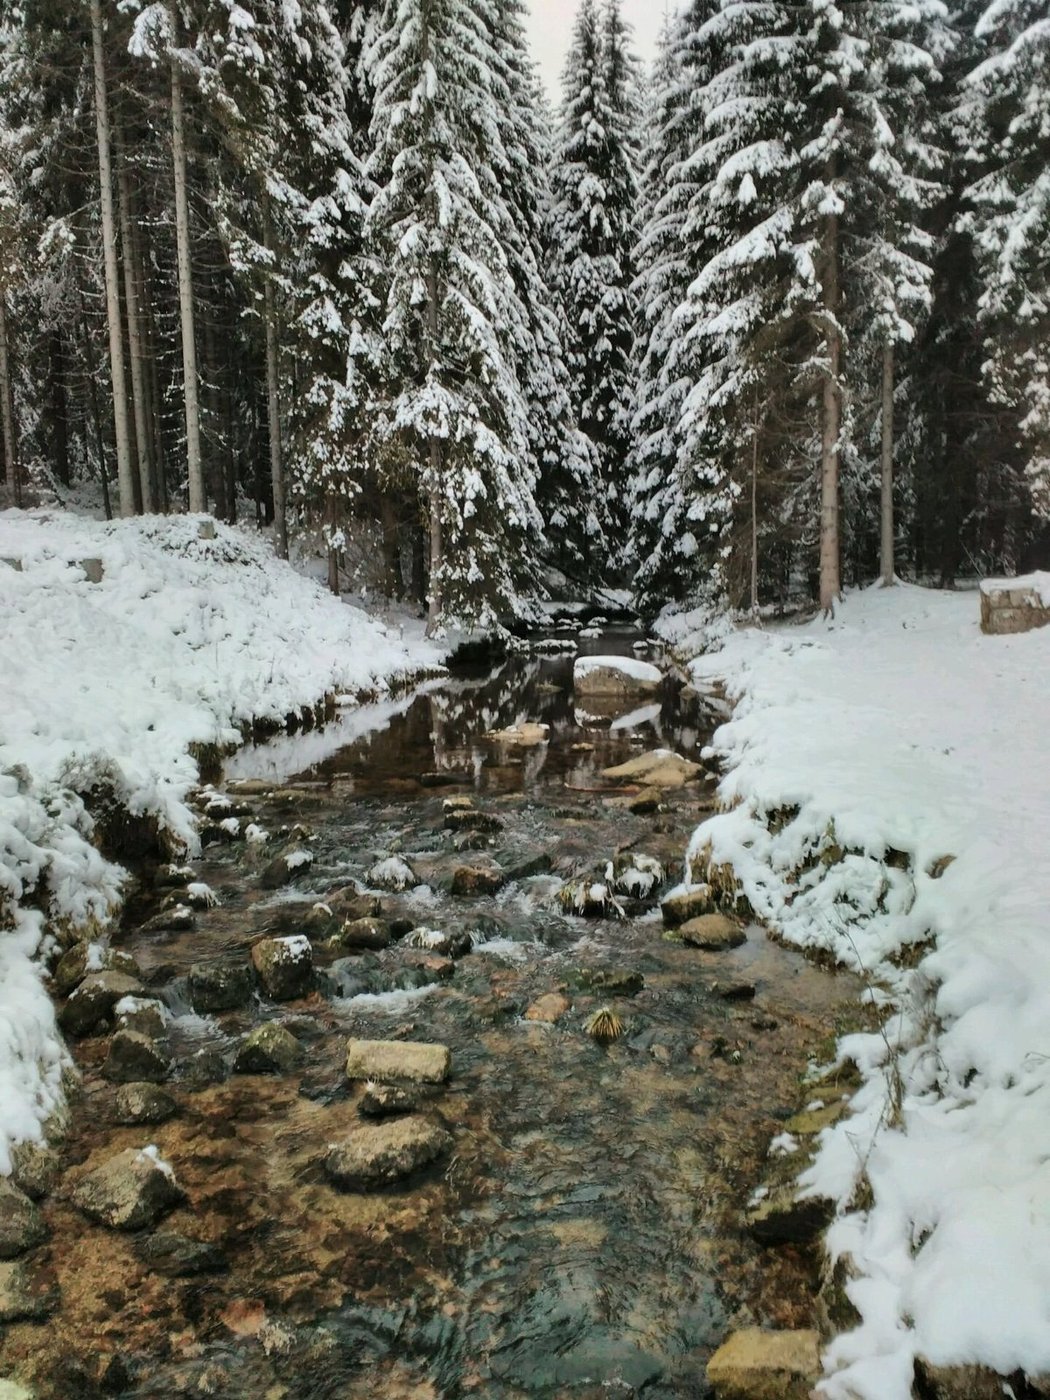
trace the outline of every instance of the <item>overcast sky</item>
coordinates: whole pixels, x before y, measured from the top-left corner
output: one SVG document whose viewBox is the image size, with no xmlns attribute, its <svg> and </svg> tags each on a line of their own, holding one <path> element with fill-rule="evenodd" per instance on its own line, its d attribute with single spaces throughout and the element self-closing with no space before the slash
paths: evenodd
<svg viewBox="0 0 1050 1400">
<path fill-rule="evenodd" d="M 530 0 L 531 15 L 529 28 L 532 51 L 550 98 L 556 104 L 560 99 L 560 79 L 576 9 L 576 0 Z M 656 39 L 664 16 L 664 0 L 623 0 L 623 14 L 633 28 L 636 51 L 647 64 L 654 55 Z"/>
</svg>

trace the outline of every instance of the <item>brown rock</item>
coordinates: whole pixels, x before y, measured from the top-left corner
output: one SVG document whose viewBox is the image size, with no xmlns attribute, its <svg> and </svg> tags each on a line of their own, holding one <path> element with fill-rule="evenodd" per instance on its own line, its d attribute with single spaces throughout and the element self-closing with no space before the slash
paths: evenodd
<svg viewBox="0 0 1050 1400">
<path fill-rule="evenodd" d="M 42 1321 L 54 1311 L 59 1301 L 57 1288 L 40 1286 L 21 1262 L 0 1262 L 0 1325 L 22 1320 Z"/>
<path fill-rule="evenodd" d="M 116 1004 L 126 996 L 141 996 L 145 990 L 139 980 L 119 971 L 105 971 L 88 974 L 76 988 L 59 1012 L 58 1021 L 62 1029 L 74 1036 L 85 1036 L 105 1025 L 110 1019 Z"/>
<path fill-rule="evenodd" d="M 769 1194 L 748 1210 L 746 1220 L 751 1235 L 761 1244 L 774 1246 L 812 1243 L 828 1226 L 834 1215 L 834 1202 L 822 1197 L 798 1198 L 796 1184 L 792 1182 L 771 1189 Z"/>
<path fill-rule="evenodd" d="M 168 1166 L 160 1162 L 152 1151 L 128 1149 L 113 1157 L 80 1180 L 73 1192 L 72 1199 L 77 1208 L 94 1220 L 111 1228 L 129 1230 L 151 1227 L 163 1215 L 182 1202 L 184 1196 Z"/>
<path fill-rule="evenodd" d="M 138 1031 L 121 1029 L 112 1038 L 106 1060 L 102 1068 L 103 1077 L 115 1082 L 126 1083 L 139 1081 L 159 1083 L 168 1077 L 171 1066 L 168 1056 L 150 1037 Z"/>
<path fill-rule="evenodd" d="M 677 928 L 691 920 L 713 912 L 714 896 L 711 887 L 701 883 L 683 892 L 671 895 L 662 901 L 661 910 L 666 926 Z"/>
<path fill-rule="evenodd" d="M 420 1083 L 442 1083 L 448 1078 L 451 1065 L 451 1055 L 448 1047 L 437 1043 L 360 1040 L 351 1039 L 347 1044 L 346 1074 L 351 1080 L 406 1081 Z"/>
<path fill-rule="evenodd" d="M 7 1179 L 0 1177 L 0 1259 L 10 1259 L 22 1254 L 39 1244 L 47 1237 L 48 1231 L 40 1211 L 24 1193 Z"/>
<path fill-rule="evenodd" d="M 382 1186 L 401 1179 L 438 1158 L 450 1148 L 452 1139 L 444 1129 L 417 1115 L 410 1115 L 355 1129 L 345 1139 L 330 1145 L 323 1161 L 324 1170 L 335 1185 L 345 1190 L 360 1190 Z"/>
<path fill-rule="evenodd" d="M 133 957 L 126 952 L 86 941 L 76 944 L 65 953 L 55 968 L 52 977 L 55 988 L 60 995 L 67 996 L 85 979 L 89 970 L 97 972 L 106 971 L 117 971 L 134 978 L 140 977 L 140 971 Z"/>
<path fill-rule="evenodd" d="M 385 921 L 369 916 L 345 921 L 334 935 L 335 942 L 345 950 L 382 950 L 388 947 L 392 940 L 390 925 Z"/>
<path fill-rule="evenodd" d="M 570 1009 L 570 1002 L 566 997 L 558 993 L 551 992 L 541 996 L 527 1008 L 524 1014 L 524 1019 L 531 1021 L 553 1024 L 560 1020 Z"/>
<path fill-rule="evenodd" d="M 489 895 L 497 893 L 503 886 L 506 881 L 506 875 L 498 866 L 462 865 L 455 868 L 452 876 L 451 891 L 452 895 L 467 896 L 480 894 Z"/>
<path fill-rule="evenodd" d="M 725 915 L 718 913 L 710 913 L 691 918 L 678 927 L 678 934 L 683 942 L 706 951 L 718 952 L 738 947 L 746 942 L 746 933 L 739 923 Z"/>
<path fill-rule="evenodd" d="M 807 1400 L 821 1373 L 818 1334 L 814 1331 L 767 1331 L 760 1329 L 745 1329 L 733 1333 L 711 1358 L 707 1367 L 707 1378 L 718 1400 Z"/>
<path fill-rule="evenodd" d="M 251 948 L 251 958 L 263 989 L 268 996 L 277 1001 L 291 1000 L 306 995 L 314 986 L 314 976 L 312 947 L 308 939 L 301 935 L 263 939 Z"/>
</svg>

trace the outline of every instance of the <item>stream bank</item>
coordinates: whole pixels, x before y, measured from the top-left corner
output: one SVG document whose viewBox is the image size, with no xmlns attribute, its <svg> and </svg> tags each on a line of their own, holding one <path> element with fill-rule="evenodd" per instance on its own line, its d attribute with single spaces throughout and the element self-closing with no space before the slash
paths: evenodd
<svg viewBox="0 0 1050 1400">
<path fill-rule="evenodd" d="M 512 656 L 494 670 L 464 669 L 410 697 L 348 712 L 330 726 L 237 754 L 221 788 L 201 792 L 205 851 L 189 872 L 146 871 L 116 943 L 140 985 L 130 1006 L 115 1001 L 74 1043 L 83 1086 L 54 1180 L 39 1194 L 43 1236 L 17 1261 L 38 1315 L 12 1319 L 0 1338 L 0 1368 L 31 1383 L 37 1396 L 214 1394 L 275 1397 L 648 1396 L 667 1399 L 705 1395 L 704 1363 L 729 1331 L 746 1324 L 789 1329 L 812 1325 L 815 1260 L 801 1248 L 770 1250 L 741 1228 L 740 1210 L 767 1170 L 767 1146 L 800 1107 L 800 1080 L 851 1016 L 856 984 L 821 972 L 750 926 L 741 945 L 712 952 L 668 937 L 658 902 L 677 879 L 688 835 L 713 804 L 711 774 L 662 791 L 654 803 L 602 771 L 660 746 L 699 762 L 713 719 L 669 692 L 619 724 L 596 723 L 573 703 L 570 658 Z M 146 1229 L 121 1231 L 85 1217 L 85 1182 L 120 1153 L 148 1148 L 171 1168 L 179 1190 Z M 346 1072 L 347 1040 L 447 1045 L 452 1059 L 448 1080 L 411 1087 L 397 1106 Z M 332 1173 L 329 1150 L 368 1124 L 417 1124 L 415 1171 L 367 1186 Z M 276 999 L 246 971 L 264 941 L 307 938 L 314 974 Z M 558 897 L 580 880 L 588 892 L 613 860 L 627 884 L 597 917 L 580 917 Z M 635 652 L 636 634 L 607 631 L 580 650 Z M 529 722 L 550 726 L 539 743 L 484 737 Z M 228 973 L 234 984 L 221 1011 L 201 997 Z M 621 1032 L 608 1041 L 591 1033 L 606 1007 Z M 125 1079 L 151 1067 L 138 1107 Z M 646 862 L 659 864 L 663 877 L 643 892 Z"/>
</svg>

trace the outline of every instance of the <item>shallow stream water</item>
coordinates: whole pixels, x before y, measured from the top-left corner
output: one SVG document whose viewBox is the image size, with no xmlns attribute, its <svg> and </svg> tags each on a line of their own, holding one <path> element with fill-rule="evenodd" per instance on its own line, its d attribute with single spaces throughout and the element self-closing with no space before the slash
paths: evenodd
<svg viewBox="0 0 1050 1400">
<path fill-rule="evenodd" d="M 59 1191 L 47 1202 L 52 1268 L 63 1302 L 47 1327 L 18 1323 L 0 1339 L 0 1370 L 34 1378 L 41 1397 L 214 1395 L 299 1400 L 633 1396 L 672 1400 L 706 1396 L 704 1361 L 734 1325 L 809 1326 L 812 1261 L 758 1247 L 741 1228 L 739 1212 L 759 1180 L 769 1139 L 800 1104 L 800 1075 L 821 1056 L 855 989 L 751 931 L 744 947 L 717 955 L 665 940 L 658 906 L 623 918 L 585 919 L 563 913 L 555 898 L 562 881 L 599 872 L 623 848 L 655 856 L 675 884 L 690 831 L 712 806 L 713 777 L 666 793 L 659 812 L 635 816 L 625 806 L 633 792 L 602 776 L 603 768 L 658 746 L 698 759 L 716 717 L 669 695 L 622 721 L 597 723 L 574 707 L 571 657 L 530 655 L 482 671 L 465 669 L 404 699 L 346 712 L 328 728 L 237 753 L 224 780 L 270 841 L 211 844 L 194 869 L 220 899 L 186 931 L 145 931 L 158 898 L 150 886 L 132 906 L 121 941 L 174 1015 L 168 1027 L 178 1117 L 151 1129 L 120 1127 L 113 1120 L 114 1087 L 99 1076 L 104 1037 L 76 1044 L 84 1079 L 66 1159 L 74 1173 L 124 1147 L 157 1144 L 189 1198 L 162 1226 L 215 1246 L 218 1269 L 175 1279 L 151 1270 L 136 1239 L 85 1223 Z M 246 950 L 262 932 L 299 932 L 312 905 L 394 852 L 410 863 L 418 883 L 401 894 L 381 893 L 386 918 L 471 935 L 472 950 L 450 962 L 397 942 L 384 951 L 326 960 L 322 989 L 299 1001 L 203 1018 L 190 1012 L 185 979 L 192 962 Z M 395 1188 L 358 1194 L 335 1191 L 317 1165 L 329 1140 L 362 1120 L 343 1066 L 346 1037 L 440 1041 L 452 1049 L 452 1076 L 424 1105 L 453 1135 L 450 1156 Z M 238 1039 L 262 1019 L 281 1020 L 306 1046 L 306 1069 L 275 1077 L 228 1073 Z M 443 800 L 459 792 L 502 822 L 480 850 L 461 850 L 444 821 Z M 456 865 L 495 859 L 511 877 L 496 895 L 454 896 L 448 889 Z M 314 864 L 278 892 L 260 888 L 259 871 L 288 845 L 307 845 Z M 484 737 L 523 720 L 549 724 L 548 743 L 524 748 Z M 610 1045 L 594 1041 L 583 1025 L 605 1003 L 623 1020 L 625 1033 Z M 589 991 L 594 972 L 640 974 L 645 984 L 633 997 Z M 566 1011 L 553 1025 L 525 1013 L 548 992 L 565 994 Z M 638 634 L 610 631 L 579 649 L 630 653 Z"/>
</svg>

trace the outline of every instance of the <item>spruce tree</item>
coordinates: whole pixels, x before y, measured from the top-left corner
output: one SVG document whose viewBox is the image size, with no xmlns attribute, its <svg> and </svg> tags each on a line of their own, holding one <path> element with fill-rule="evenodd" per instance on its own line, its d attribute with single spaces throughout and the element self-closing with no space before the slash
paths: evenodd
<svg viewBox="0 0 1050 1400">
<path fill-rule="evenodd" d="M 595 524 L 607 537 L 587 536 L 588 564 L 596 575 L 611 549 L 618 548 L 626 511 L 626 461 L 630 444 L 633 398 L 631 361 L 635 324 L 633 295 L 639 113 L 636 66 L 617 0 L 609 0 L 601 11 L 594 0 L 581 0 L 566 63 L 554 182 L 553 236 L 558 252 L 557 278 L 569 329 L 568 364 L 573 377 L 576 417 L 580 428 L 597 450 L 600 468 L 591 502 Z"/>
<path fill-rule="evenodd" d="M 369 215 L 369 231 L 388 274 L 382 317 L 384 394 L 380 409 L 382 427 L 406 444 L 429 530 L 429 615 L 431 631 L 452 620 L 488 625 L 519 607 L 518 586 L 531 570 L 542 533 L 529 460 L 527 409 L 515 351 L 528 341 L 528 319 L 515 285 L 504 241 L 511 217 L 497 174 L 507 161 L 497 104 L 499 63 L 492 47 L 495 17 L 487 0 L 388 0 L 370 63 L 376 100 L 372 131 L 375 152 L 368 168 L 377 188 Z"/>
</svg>

